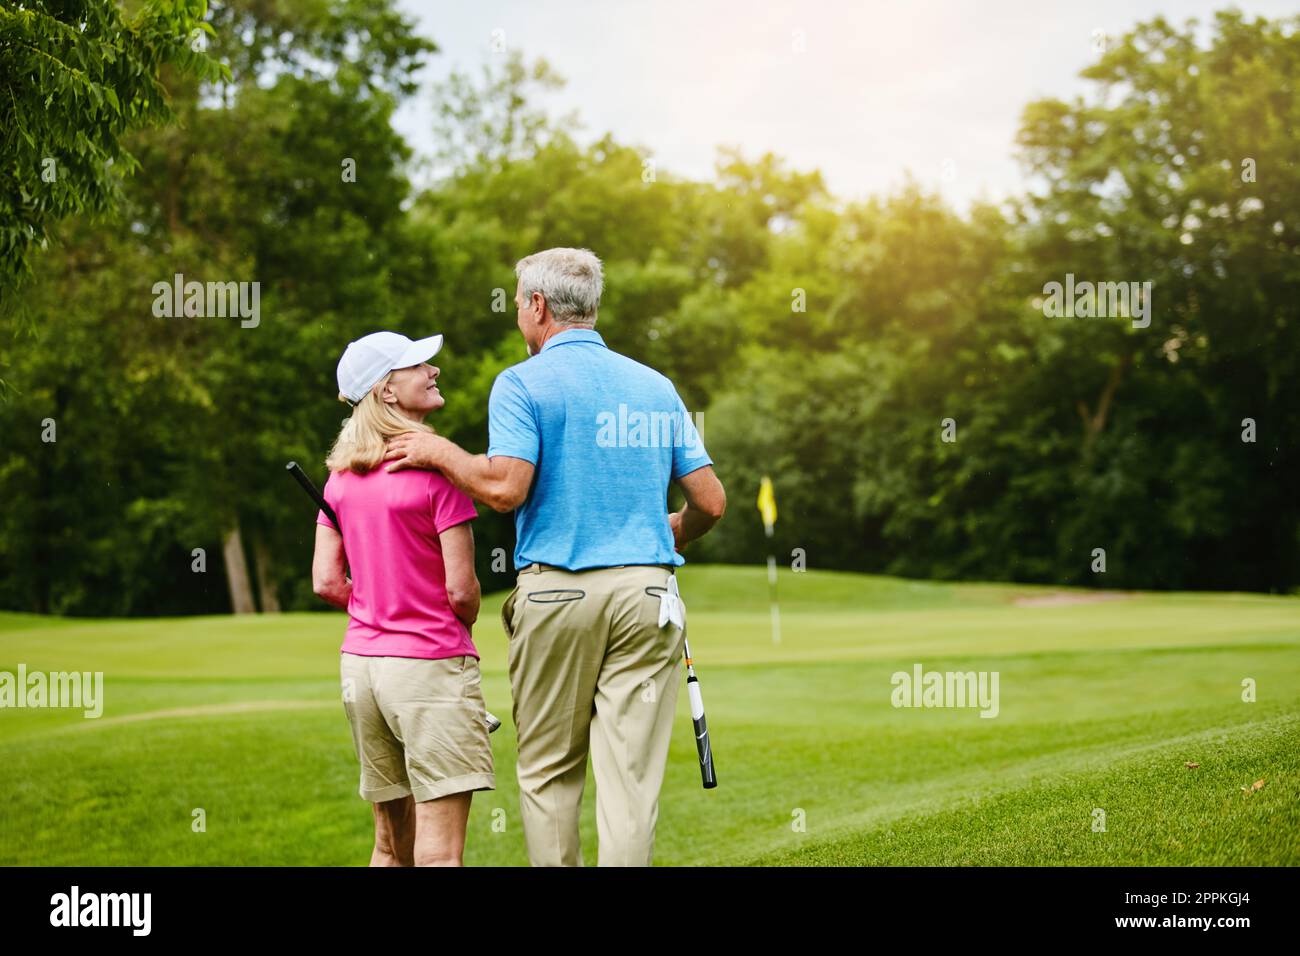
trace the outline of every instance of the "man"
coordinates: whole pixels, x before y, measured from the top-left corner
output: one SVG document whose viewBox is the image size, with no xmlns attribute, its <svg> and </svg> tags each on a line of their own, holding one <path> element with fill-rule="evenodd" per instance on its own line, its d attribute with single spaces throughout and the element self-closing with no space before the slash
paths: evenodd
<svg viewBox="0 0 1300 956">
<path fill-rule="evenodd" d="M 582 865 L 579 822 L 589 751 L 596 781 L 600 865 L 651 865 L 658 804 L 678 691 L 684 627 L 659 623 L 662 595 L 676 593 L 673 570 L 684 562 L 677 550 L 710 530 L 725 510 L 725 493 L 673 384 L 660 373 L 608 349 L 594 328 L 603 280 L 600 260 L 588 250 L 556 248 L 525 257 L 516 265 L 518 324 L 531 358 L 499 374 L 489 399 L 489 450 L 476 457 L 441 437 L 411 433 L 390 441 L 390 467 L 438 468 L 461 489 L 499 511 L 516 510 L 518 584 L 503 606 L 519 753 L 517 769 L 526 844 L 532 865 Z M 670 482 L 677 481 L 686 501 L 681 511 L 668 515 L 665 498 Z"/>
</svg>

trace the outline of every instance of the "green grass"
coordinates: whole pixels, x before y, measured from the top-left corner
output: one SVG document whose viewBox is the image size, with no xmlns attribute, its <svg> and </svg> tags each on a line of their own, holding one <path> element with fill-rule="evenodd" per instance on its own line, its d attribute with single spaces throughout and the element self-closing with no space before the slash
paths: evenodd
<svg viewBox="0 0 1300 956">
<path fill-rule="evenodd" d="M 1300 857 L 1300 599 L 1236 594 L 1145 594 L 1103 603 L 1028 608 L 1013 601 L 1049 590 L 1003 585 L 949 585 L 834 573 L 781 574 L 783 643 L 770 639 L 765 572 L 760 568 L 697 567 L 680 573 L 715 746 L 720 788 L 702 791 L 683 693 L 661 803 L 656 856 L 658 864 L 861 865 L 880 864 L 1297 865 Z M 369 810 L 356 794 L 357 771 L 337 689 L 337 653 L 345 618 L 332 614 L 113 621 L 56 620 L 0 613 L 0 669 L 104 671 L 106 705 L 98 721 L 67 710 L 0 710 L 0 864 L 349 865 L 367 861 L 372 833 Z M 485 698 L 505 724 L 493 737 L 498 790 L 475 795 L 465 862 L 472 865 L 525 864 L 514 776 L 514 743 L 498 594 L 487 599 L 475 637 L 483 657 Z M 998 671 L 1001 711 L 987 720 L 975 710 L 894 708 L 890 676 L 917 663 L 930 670 Z M 583 818 L 587 861 L 596 862 L 592 789 Z M 1256 680 L 1258 702 L 1243 703 L 1241 683 Z M 190 828 L 195 808 L 206 813 L 206 833 Z M 1105 812 L 1105 832 L 1092 830 L 1097 808 Z"/>
</svg>

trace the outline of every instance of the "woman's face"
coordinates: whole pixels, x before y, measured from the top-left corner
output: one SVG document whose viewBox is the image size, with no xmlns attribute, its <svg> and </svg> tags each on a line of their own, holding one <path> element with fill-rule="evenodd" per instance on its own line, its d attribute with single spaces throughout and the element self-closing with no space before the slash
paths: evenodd
<svg viewBox="0 0 1300 956">
<path fill-rule="evenodd" d="M 383 399 L 411 417 L 420 420 L 429 413 L 443 407 L 445 401 L 436 384 L 440 369 L 427 363 L 393 371 L 383 391 Z"/>
</svg>

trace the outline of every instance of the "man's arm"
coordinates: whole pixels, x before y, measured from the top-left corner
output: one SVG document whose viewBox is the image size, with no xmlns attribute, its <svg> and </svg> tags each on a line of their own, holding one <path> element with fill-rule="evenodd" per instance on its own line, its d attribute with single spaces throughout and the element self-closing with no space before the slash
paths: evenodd
<svg viewBox="0 0 1300 956">
<path fill-rule="evenodd" d="M 442 437 L 422 432 L 407 432 L 389 441 L 385 460 L 392 462 L 386 467 L 389 472 L 405 468 L 438 469 L 461 490 L 499 512 L 507 512 L 519 506 L 528 496 L 536 467 L 529 461 L 503 456 L 472 455 L 454 443 Z"/>
<path fill-rule="evenodd" d="M 458 618 L 468 626 L 476 621 L 480 608 L 481 591 L 474 567 L 474 544 L 470 523 L 466 522 L 448 528 L 439 535 L 444 562 L 446 591 L 451 608 Z"/>
<path fill-rule="evenodd" d="M 705 466 L 688 473 L 677 480 L 685 498 L 683 510 L 669 515 L 677 551 L 708 532 L 722 517 L 725 511 L 726 501 L 725 491 L 712 466 Z"/>
<path fill-rule="evenodd" d="M 318 524 L 317 528 L 312 570 L 313 586 L 314 593 L 336 608 L 346 610 L 352 590 L 352 584 L 345 574 L 345 553 L 341 534 L 334 527 Z"/>
</svg>

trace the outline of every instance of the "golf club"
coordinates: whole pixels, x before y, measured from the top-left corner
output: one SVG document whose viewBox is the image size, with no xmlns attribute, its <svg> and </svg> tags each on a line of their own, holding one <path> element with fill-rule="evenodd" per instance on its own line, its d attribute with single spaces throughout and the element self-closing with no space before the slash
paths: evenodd
<svg viewBox="0 0 1300 956">
<path fill-rule="evenodd" d="M 330 520 L 341 535 L 341 526 L 334 511 L 300 466 L 294 461 L 290 461 L 285 468 Z M 496 731 L 501 725 L 501 721 L 489 711 L 485 711 L 485 719 L 490 733 Z"/>
<path fill-rule="evenodd" d="M 693 661 L 688 643 L 683 634 L 684 653 L 687 672 L 687 688 L 702 778 L 702 784 L 705 789 L 717 788 L 717 781 L 701 690 L 693 665 Z"/>
</svg>

